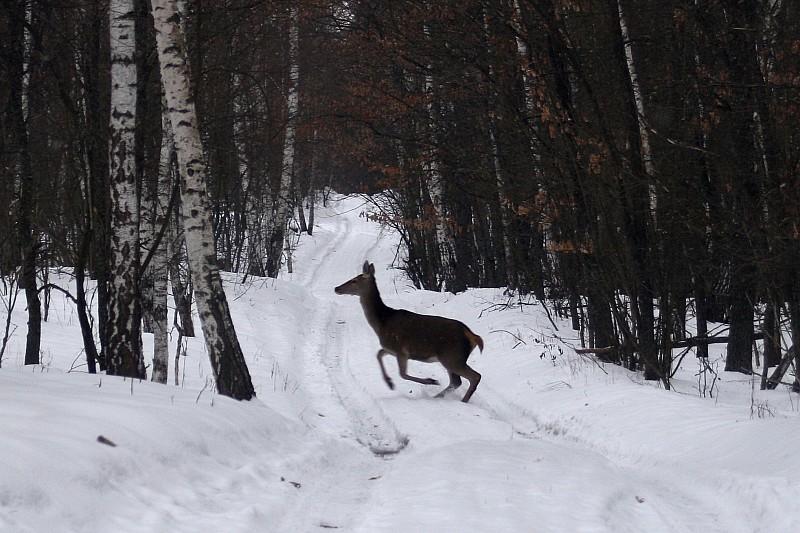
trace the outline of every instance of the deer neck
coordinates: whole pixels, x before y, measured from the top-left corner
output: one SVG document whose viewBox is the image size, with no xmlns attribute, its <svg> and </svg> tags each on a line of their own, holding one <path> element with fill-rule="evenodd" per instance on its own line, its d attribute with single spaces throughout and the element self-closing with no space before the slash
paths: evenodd
<svg viewBox="0 0 800 533">
<path fill-rule="evenodd" d="M 360 295 L 360 302 L 368 323 L 379 336 L 383 325 L 388 317 L 394 310 L 385 305 L 381 297 L 374 279 L 369 289 L 365 293 Z"/>
</svg>

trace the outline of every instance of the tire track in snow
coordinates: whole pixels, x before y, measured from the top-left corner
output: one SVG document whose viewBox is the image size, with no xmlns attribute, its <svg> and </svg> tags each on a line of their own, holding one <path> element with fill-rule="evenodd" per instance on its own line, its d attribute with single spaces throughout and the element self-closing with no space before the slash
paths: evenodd
<svg viewBox="0 0 800 533">
<path fill-rule="evenodd" d="M 324 247 L 322 251 L 321 258 L 307 275 L 304 280 L 299 280 L 298 283 L 312 291 L 312 287 L 319 278 L 320 269 L 327 263 L 327 259 L 345 239 L 349 230 L 349 225 L 346 218 L 339 216 L 330 217 L 335 221 L 334 238 L 329 241 Z M 320 234 L 317 231 L 317 236 Z"/>
<path fill-rule="evenodd" d="M 378 403 L 357 383 L 353 374 L 345 369 L 343 340 L 346 336 L 345 323 L 335 319 L 333 311 L 334 303 L 327 302 L 329 320 L 327 330 L 329 337 L 333 342 L 323 353 L 324 361 L 335 392 L 340 402 L 349 413 L 355 439 L 376 455 L 392 455 L 402 450 L 408 443 L 408 437 L 400 433 L 392 421 L 384 412 Z"/>
<path fill-rule="evenodd" d="M 315 331 L 320 331 L 319 335 L 312 336 L 306 343 L 308 357 L 312 362 L 321 363 L 325 370 L 324 380 L 317 374 L 315 381 L 325 381 L 340 407 L 344 410 L 354 439 L 377 455 L 389 455 L 399 452 L 408 444 L 408 438 L 400 433 L 378 404 L 358 382 L 354 375 L 346 367 L 344 360 L 347 354 L 345 322 L 336 318 L 333 287 L 356 273 L 364 259 L 379 243 L 381 234 L 364 238 L 364 233 L 354 232 L 349 217 L 333 217 L 335 236 L 325 248 L 323 258 L 302 283 L 315 298 L 318 304 L 313 321 Z M 334 429 L 342 427 L 335 419 L 322 425 L 329 425 Z"/>
</svg>

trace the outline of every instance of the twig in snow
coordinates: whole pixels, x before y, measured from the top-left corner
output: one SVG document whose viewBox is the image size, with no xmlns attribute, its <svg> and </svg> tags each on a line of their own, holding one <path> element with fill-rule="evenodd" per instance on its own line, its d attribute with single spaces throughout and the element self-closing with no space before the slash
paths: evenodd
<svg viewBox="0 0 800 533">
<path fill-rule="evenodd" d="M 112 441 L 102 435 L 98 435 L 97 439 L 96 439 L 98 443 L 104 444 L 111 447 L 116 447 L 117 445 Z"/>
<path fill-rule="evenodd" d="M 512 350 L 519 346 L 521 344 L 527 345 L 527 343 L 517 335 L 507 330 L 501 329 L 497 329 L 499 330 L 493 330 L 488 333 L 494 333 L 503 332 L 508 334 L 515 338 L 517 342 L 512 348 Z"/>
<path fill-rule="evenodd" d="M 196 404 L 199 403 L 199 400 L 201 396 L 208 386 L 209 382 L 209 381 L 207 378 L 206 380 L 203 387 L 199 392 L 196 399 Z"/>
<path fill-rule="evenodd" d="M 72 372 L 77 368 L 79 368 L 86 365 L 86 363 L 82 363 L 82 364 L 76 366 L 76 362 L 81 356 L 86 351 L 82 348 L 78 354 L 77 354 L 70 367 L 67 371 L 67 373 L 71 373 Z"/>
<path fill-rule="evenodd" d="M 549 321 L 553 327 L 555 331 L 559 331 L 559 329 L 555 323 L 551 315 L 550 311 L 548 307 L 545 303 L 544 301 L 540 301 L 540 302 L 546 313 L 546 315 Z"/>
<path fill-rule="evenodd" d="M 553 337 L 563 345 L 575 351 L 575 353 L 581 356 L 582 358 L 587 359 L 594 363 L 603 373 L 608 374 L 604 367 L 593 357 L 587 357 L 586 353 L 603 353 L 613 348 L 611 347 L 595 348 L 591 349 L 581 348 L 577 348 L 558 335 L 554 333 Z"/>
</svg>

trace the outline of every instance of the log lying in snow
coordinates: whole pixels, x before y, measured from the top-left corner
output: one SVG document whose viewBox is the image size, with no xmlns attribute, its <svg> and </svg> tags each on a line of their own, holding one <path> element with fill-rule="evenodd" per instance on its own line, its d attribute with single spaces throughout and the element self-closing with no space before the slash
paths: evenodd
<svg viewBox="0 0 800 533">
<path fill-rule="evenodd" d="M 587 348 L 576 348 L 575 351 L 578 354 L 605 354 L 610 353 L 618 347 L 608 346 L 607 347 Z"/>
<path fill-rule="evenodd" d="M 724 336 L 713 336 L 711 337 L 693 337 L 677 341 L 672 344 L 672 349 L 681 348 L 693 347 L 702 345 L 727 343 L 730 337 Z M 618 348 L 611 346 L 605 346 L 607 347 L 585 348 L 574 349 L 577 354 L 607 354 Z M 764 338 L 763 332 L 755 332 L 753 336 L 753 340 L 760 340 Z"/>
<path fill-rule="evenodd" d="M 790 366 L 795 354 L 795 347 L 791 346 L 784 354 L 780 362 L 776 367 L 772 374 L 766 381 L 766 388 L 773 391 L 781 382 L 784 375 Z"/>
<path fill-rule="evenodd" d="M 671 348 L 684 348 L 712 344 L 728 343 L 730 337 L 724 336 L 717 336 L 715 337 L 694 337 L 674 342 Z M 762 340 L 764 335 L 763 332 L 756 332 L 753 336 L 753 340 Z"/>
</svg>

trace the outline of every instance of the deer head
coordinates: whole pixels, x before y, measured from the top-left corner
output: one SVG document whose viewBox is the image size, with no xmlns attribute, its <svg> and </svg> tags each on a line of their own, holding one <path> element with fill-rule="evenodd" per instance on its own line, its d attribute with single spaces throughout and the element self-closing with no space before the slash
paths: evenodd
<svg viewBox="0 0 800 533">
<path fill-rule="evenodd" d="M 354 295 L 359 296 L 365 293 L 374 283 L 374 277 L 375 271 L 374 264 L 371 264 L 366 260 L 363 265 L 363 272 L 346 282 L 336 287 L 334 290 L 336 294 L 345 295 Z"/>
</svg>

